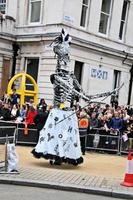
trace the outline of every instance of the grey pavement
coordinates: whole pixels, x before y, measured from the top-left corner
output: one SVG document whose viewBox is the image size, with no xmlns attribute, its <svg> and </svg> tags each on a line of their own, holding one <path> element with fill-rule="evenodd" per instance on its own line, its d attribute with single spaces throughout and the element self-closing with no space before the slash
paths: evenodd
<svg viewBox="0 0 133 200">
<path fill-rule="evenodd" d="M 101 195 L 120 198 L 133 199 L 133 187 L 125 187 L 120 185 L 120 183 L 124 180 L 117 178 L 109 178 L 97 176 L 91 176 L 87 174 L 83 173 L 78 173 L 66 171 L 63 171 L 59 169 L 33 168 L 20 168 L 19 170 L 19 174 L 11 173 L 13 174 L 0 174 L 0 183 L 11 184 L 29 186 L 47 188 L 63 190 L 70 191 L 81 192 L 85 193 Z"/>
<path fill-rule="evenodd" d="M 35 199 L 44 200 L 62 200 L 60 199 L 67 200 L 98 200 L 99 198 L 99 196 L 85 193 L 74 192 L 70 191 L 65 191 L 53 189 L 45 188 L 34 187 L 30 187 L 24 186 L 16 185 L 0 184 L 0 199 L 5 200 L 9 200 L 7 199 L 14 200 L 19 200 L 17 199 L 26 200 L 37 200 Z M 104 196 L 100 196 L 100 200 L 116 200 L 116 198 Z M 118 200 L 122 200 L 122 198 L 118 198 Z"/>
</svg>

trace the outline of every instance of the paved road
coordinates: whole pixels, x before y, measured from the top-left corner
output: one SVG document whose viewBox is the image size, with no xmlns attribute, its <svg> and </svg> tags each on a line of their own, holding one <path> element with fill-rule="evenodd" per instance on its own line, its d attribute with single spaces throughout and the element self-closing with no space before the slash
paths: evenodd
<svg viewBox="0 0 133 200">
<path fill-rule="evenodd" d="M 0 184 L 0 199 L 5 200 L 19 200 L 17 199 L 26 200 L 62 200 L 60 199 L 67 200 L 99 200 L 97 199 L 104 200 L 123 200 L 118 198 L 117 199 L 109 197 L 92 195 L 82 193 L 70 192 L 56 190 L 40 188 L 30 187 L 21 186 L 7 185 Z"/>
<path fill-rule="evenodd" d="M 115 154 L 114 155 L 108 154 L 103 154 L 88 152 L 84 157 L 84 163 L 80 165 L 75 167 L 75 166 L 65 164 L 61 166 L 51 166 L 48 161 L 48 160 L 41 158 L 43 159 L 37 159 L 32 156 L 31 151 L 33 148 L 34 147 L 17 146 L 17 151 L 19 159 L 19 165 L 20 167 L 29 168 L 41 169 L 45 170 L 46 169 L 57 169 L 60 171 L 68 171 L 74 173 L 74 172 L 79 173 L 85 173 L 89 175 L 95 176 L 99 176 L 113 178 L 119 178 L 123 179 L 124 177 L 125 172 L 126 168 L 127 156 L 119 156 Z"/>
</svg>

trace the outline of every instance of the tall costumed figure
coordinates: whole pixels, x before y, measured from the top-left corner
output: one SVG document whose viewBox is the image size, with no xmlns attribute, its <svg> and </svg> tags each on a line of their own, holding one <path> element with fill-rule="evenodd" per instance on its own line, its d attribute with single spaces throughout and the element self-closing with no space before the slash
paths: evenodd
<svg viewBox="0 0 133 200">
<path fill-rule="evenodd" d="M 78 121 L 75 111 L 70 107 L 73 103 L 75 96 L 82 99 L 87 102 L 92 102 L 93 99 L 108 96 L 116 92 L 117 89 L 111 92 L 107 92 L 99 94 L 89 96 L 84 93 L 74 74 L 69 70 L 70 54 L 69 49 L 71 42 L 71 38 L 69 34 L 67 34 L 62 28 L 62 31 L 58 37 L 52 42 L 53 50 L 57 58 L 57 63 L 55 73 L 50 76 L 51 83 L 53 84 L 54 90 L 54 97 L 53 101 L 54 105 L 49 114 L 46 122 L 43 128 L 40 132 L 38 143 L 32 151 L 32 154 L 37 158 L 42 158 L 49 159 L 51 164 L 57 164 L 66 163 L 76 165 L 83 163 L 83 160 L 81 151 L 79 134 Z"/>
</svg>

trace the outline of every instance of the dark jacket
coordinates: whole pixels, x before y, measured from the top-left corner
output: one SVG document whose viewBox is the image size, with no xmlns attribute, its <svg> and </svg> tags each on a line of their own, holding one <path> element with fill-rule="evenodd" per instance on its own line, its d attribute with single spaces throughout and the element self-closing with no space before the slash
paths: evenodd
<svg viewBox="0 0 133 200">
<path fill-rule="evenodd" d="M 110 123 L 110 128 L 121 130 L 123 129 L 124 124 L 122 119 L 120 118 L 114 118 L 116 117 L 112 118 L 111 122 Z"/>
<path fill-rule="evenodd" d="M 11 111 L 7 108 L 3 108 L 2 111 L 1 117 L 2 116 L 4 120 L 11 120 Z"/>
<path fill-rule="evenodd" d="M 42 129 L 44 126 L 48 116 L 48 113 L 46 112 L 42 112 L 40 113 L 39 113 L 35 116 L 34 121 L 35 124 L 37 128 L 37 130 L 40 130 L 38 131 L 42 130 Z"/>
</svg>

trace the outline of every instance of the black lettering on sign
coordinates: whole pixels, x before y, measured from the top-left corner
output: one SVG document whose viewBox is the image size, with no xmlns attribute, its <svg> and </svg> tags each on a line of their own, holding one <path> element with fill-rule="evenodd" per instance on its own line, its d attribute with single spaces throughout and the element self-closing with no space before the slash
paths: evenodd
<svg viewBox="0 0 133 200">
<path fill-rule="evenodd" d="M 57 122 L 59 119 L 60 118 L 56 117 L 53 119 Z"/>
<path fill-rule="evenodd" d="M 61 134 L 58 135 L 59 138 L 63 138 L 63 135 Z"/>
<path fill-rule="evenodd" d="M 74 143 L 74 147 L 77 147 L 78 146 L 77 143 Z"/>
<path fill-rule="evenodd" d="M 63 115 L 64 119 L 66 119 L 66 115 L 65 114 Z"/>
<path fill-rule="evenodd" d="M 59 146 L 58 144 L 57 144 L 54 149 L 54 152 L 55 150 L 57 157 L 59 154 L 59 150 L 58 152 Z"/>
<path fill-rule="evenodd" d="M 68 132 L 70 132 L 71 133 L 73 128 L 70 126 L 69 125 Z"/>
<path fill-rule="evenodd" d="M 43 142 L 45 138 L 43 137 L 40 138 L 40 143 Z"/>
<path fill-rule="evenodd" d="M 54 138 L 54 135 L 51 136 L 49 132 L 48 135 L 48 141 L 47 139 L 48 143 L 50 140 Z"/>
<path fill-rule="evenodd" d="M 68 120 L 71 121 L 71 119 L 72 118 L 68 117 Z"/>
<path fill-rule="evenodd" d="M 63 144 L 64 147 L 66 144 L 66 140 Z"/>
<path fill-rule="evenodd" d="M 52 124 L 49 124 L 48 127 L 51 128 L 52 128 Z"/>
</svg>

